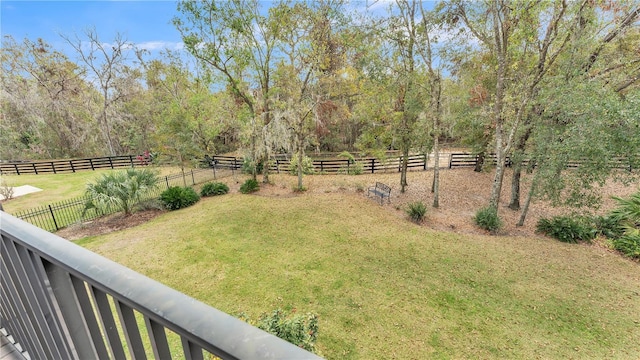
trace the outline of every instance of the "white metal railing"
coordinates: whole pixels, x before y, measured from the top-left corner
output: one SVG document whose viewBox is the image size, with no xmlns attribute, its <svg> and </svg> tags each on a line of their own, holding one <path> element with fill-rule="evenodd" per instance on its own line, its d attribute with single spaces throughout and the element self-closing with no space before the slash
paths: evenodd
<svg viewBox="0 0 640 360">
<path fill-rule="evenodd" d="M 0 288 L 0 326 L 6 329 L 32 359 L 146 359 L 150 357 L 158 359 L 203 359 L 210 354 L 226 359 L 320 359 L 317 356 L 179 292 L 68 241 L 0 211 Z M 179 338 L 179 351 L 169 344 L 167 329 Z"/>
</svg>

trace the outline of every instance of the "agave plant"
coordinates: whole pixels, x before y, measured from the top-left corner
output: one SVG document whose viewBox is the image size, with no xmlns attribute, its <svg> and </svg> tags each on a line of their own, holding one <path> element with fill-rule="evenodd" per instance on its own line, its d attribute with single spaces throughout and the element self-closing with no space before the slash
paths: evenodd
<svg viewBox="0 0 640 360">
<path fill-rule="evenodd" d="M 89 199 L 85 205 L 85 212 L 90 209 L 97 209 L 103 211 L 108 208 L 114 207 L 120 211 L 124 212 L 126 216 L 130 215 L 134 206 L 142 200 L 151 191 L 157 187 L 158 179 L 157 173 L 148 169 L 139 170 L 131 168 L 124 171 L 111 172 L 103 175 L 94 183 L 87 184 L 85 194 Z"/>
</svg>

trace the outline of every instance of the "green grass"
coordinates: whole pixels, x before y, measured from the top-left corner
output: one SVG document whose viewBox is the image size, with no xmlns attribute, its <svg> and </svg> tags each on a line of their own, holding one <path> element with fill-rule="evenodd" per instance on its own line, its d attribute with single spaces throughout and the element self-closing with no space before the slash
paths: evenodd
<svg viewBox="0 0 640 360">
<path fill-rule="evenodd" d="M 320 314 L 319 349 L 329 359 L 420 358 L 637 358 L 640 354 L 640 270 L 638 264 L 588 246 L 562 244 L 554 240 L 456 235 L 413 226 L 360 196 L 343 194 L 303 195 L 292 198 L 271 198 L 232 194 L 203 200 L 189 208 L 166 214 L 134 229 L 79 241 L 86 247 L 231 314 L 245 312 L 253 316 L 279 307 Z"/>
</svg>

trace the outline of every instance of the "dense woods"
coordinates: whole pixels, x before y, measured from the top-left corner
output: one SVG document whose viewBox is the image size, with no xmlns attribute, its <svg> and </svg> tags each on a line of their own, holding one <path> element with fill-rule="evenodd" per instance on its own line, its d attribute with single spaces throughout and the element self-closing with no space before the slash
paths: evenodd
<svg viewBox="0 0 640 360">
<path fill-rule="evenodd" d="M 407 153 L 437 151 L 442 140 L 472 149 L 476 154 L 497 154 L 490 206 L 496 207 L 502 187 L 505 157 L 515 159 L 510 207 L 525 214 L 532 196 L 585 205 L 597 197 L 592 186 L 611 176 L 609 159 L 622 158 L 636 166 L 640 149 L 640 7 L 637 2 L 603 0 L 510 2 L 505 0 L 424 2 L 409 0 L 364 3 L 327 0 L 266 3 L 255 0 L 213 1 L 179 1 L 172 23 L 183 38 L 184 49 L 151 56 L 119 34 L 97 34 L 95 30 L 60 35 L 76 52 L 68 55 L 39 39 L 15 39 L 7 34 L 2 41 L 0 159 L 48 159 L 153 152 L 166 162 L 187 164 L 206 155 L 236 151 L 246 158 L 254 176 L 268 180 L 266 161 L 284 152 L 299 160 L 314 152 L 350 152 L 382 157 L 388 149 Z M 532 185 L 521 207 L 519 182 L 522 171 L 531 173 Z M 564 171 L 568 161 L 589 159 L 576 171 Z M 435 170 L 432 190 L 437 194 L 438 178 Z M 302 189 L 302 160 L 297 169 Z M 408 186 L 404 174 L 399 186 Z"/>
</svg>

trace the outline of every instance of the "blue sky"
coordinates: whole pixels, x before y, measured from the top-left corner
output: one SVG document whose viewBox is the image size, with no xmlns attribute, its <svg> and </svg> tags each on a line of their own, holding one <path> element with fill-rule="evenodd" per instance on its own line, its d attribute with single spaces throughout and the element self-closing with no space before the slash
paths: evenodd
<svg viewBox="0 0 640 360">
<path fill-rule="evenodd" d="M 160 49 L 166 47 L 174 49 L 181 43 L 180 35 L 171 23 L 171 19 L 177 14 L 175 1 L 21 1 L 1 0 L 0 5 L 0 31 L 2 36 L 9 35 L 19 42 L 26 37 L 32 40 L 43 39 L 57 49 L 68 53 L 70 48 L 58 34 L 62 33 L 72 37 L 76 34 L 82 35 L 83 30 L 94 26 L 101 41 L 108 42 L 114 39 L 116 33 L 120 33 L 129 41 L 150 50 Z"/>
</svg>

